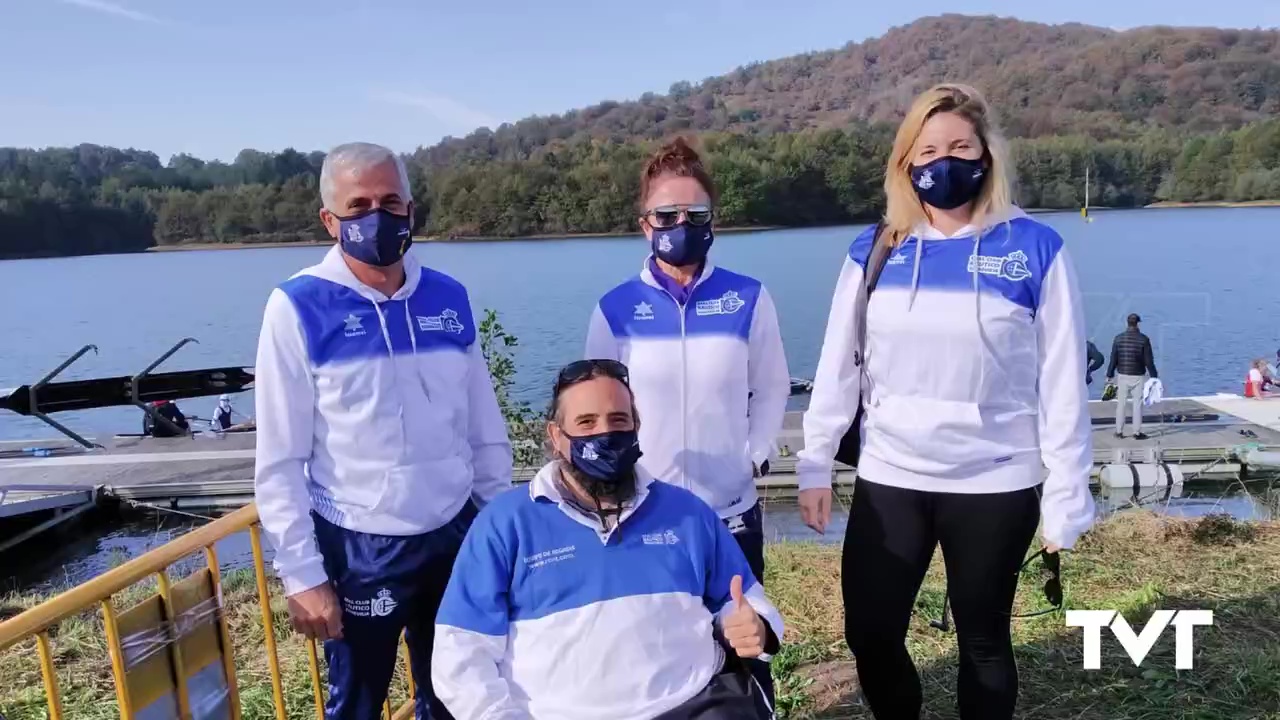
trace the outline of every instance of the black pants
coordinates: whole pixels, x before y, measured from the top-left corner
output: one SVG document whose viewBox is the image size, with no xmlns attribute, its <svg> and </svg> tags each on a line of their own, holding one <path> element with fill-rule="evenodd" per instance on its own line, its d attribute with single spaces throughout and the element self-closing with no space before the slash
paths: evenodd
<svg viewBox="0 0 1280 720">
<path fill-rule="evenodd" d="M 922 701 L 920 679 L 904 644 L 915 599 L 937 544 L 941 544 L 959 647 L 958 701 L 961 720 L 1005 720 L 1012 719 L 1019 689 L 1010 631 L 1011 613 L 1018 573 L 1039 522 L 1039 487 L 1007 493 L 971 494 L 920 492 L 881 485 L 858 478 L 856 484 L 843 548 L 842 575 L 846 640 L 855 657 L 861 688 L 877 720 L 918 720 Z"/>
<path fill-rule="evenodd" d="M 733 535 L 744 554 L 751 570 L 757 581 L 763 586 L 765 568 L 764 557 L 764 537 L 761 508 L 758 503 L 742 515 L 743 527 L 737 530 Z M 764 691 L 770 707 L 774 707 L 775 695 L 770 663 L 755 659 L 746 661 L 748 669 Z"/>
<path fill-rule="evenodd" d="M 724 667 L 701 692 L 681 705 L 659 716 L 654 720 L 768 720 L 772 717 L 771 702 L 767 705 L 762 701 L 759 688 L 752 686 L 752 672 L 726 647 L 726 659 Z"/>
</svg>

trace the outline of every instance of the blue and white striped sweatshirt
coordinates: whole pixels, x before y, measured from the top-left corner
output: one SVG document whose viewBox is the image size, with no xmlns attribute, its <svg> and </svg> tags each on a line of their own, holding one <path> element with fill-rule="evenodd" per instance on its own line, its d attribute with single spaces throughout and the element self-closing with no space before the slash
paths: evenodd
<svg viewBox="0 0 1280 720">
<path fill-rule="evenodd" d="M 887 260 L 869 304 L 861 282 L 874 230 L 868 229 L 853 242 L 837 282 L 808 411 L 804 418 L 804 449 L 797 454 L 800 489 L 830 487 L 833 456 L 861 401 L 866 408 L 859 475 L 873 482 L 918 490 L 958 493 L 988 493 L 1018 490 L 1044 483 L 1042 500 L 1043 534 L 1046 542 L 1069 548 L 1092 523 L 1095 511 L 1088 483 L 1092 466 L 1091 425 L 1087 403 L 1083 309 L 1075 272 L 1060 235 L 1015 208 L 1003 217 L 991 217 L 983 228 L 965 227 L 949 237 L 924 224 L 900 243 Z M 867 307 L 865 375 L 858 366 L 860 307 Z"/>
<path fill-rule="evenodd" d="M 273 291 L 265 308 L 255 371 L 257 436 L 255 495 L 263 525 L 276 552 L 275 565 L 289 595 L 328 581 L 313 533 L 311 509 L 334 524 L 355 531 L 388 535 L 415 535 L 438 529 L 454 517 L 472 495 L 481 504 L 511 486 L 512 454 L 505 426 L 476 337 L 476 326 L 465 287 L 446 275 L 420 266 L 412 254 L 405 257 L 406 283 L 390 298 L 357 281 L 335 245 L 320 264 L 305 269 Z"/>
<path fill-rule="evenodd" d="M 639 275 L 605 294 L 591 316 L 584 357 L 616 359 L 627 365 L 640 419 L 641 465 L 651 474 L 692 491 L 713 507 L 722 518 L 748 511 L 757 501 L 753 470 L 772 456 L 783 422 L 791 384 L 775 308 L 768 291 L 758 280 L 706 264 L 683 308 L 654 278 L 648 259 Z"/>
<path fill-rule="evenodd" d="M 713 624 L 731 612 L 730 585 L 733 575 L 743 576 L 744 597 L 780 639 L 784 633 L 782 619 L 753 576 L 738 545 L 718 517 L 704 502 L 685 490 L 654 480 L 640 469 L 638 494 L 613 530 L 605 532 L 598 518 L 582 513 L 564 500 L 557 487 L 558 462 L 543 467 L 527 489 L 515 489 L 494 500 L 479 514 L 466 537 L 438 614 L 432 662 L 433 690 L 455 717 L 471 720 L 553 719 L 558 720 L 648 720 L 685 702 L 703 689 L 723 665 L 723 651 L 713 635 Z"/>
</svg>

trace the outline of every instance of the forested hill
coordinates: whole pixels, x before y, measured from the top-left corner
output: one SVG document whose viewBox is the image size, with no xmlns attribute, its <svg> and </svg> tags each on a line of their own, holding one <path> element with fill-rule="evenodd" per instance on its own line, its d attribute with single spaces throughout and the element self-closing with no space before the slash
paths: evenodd
<svg viewBox="0 0 1280 720">
<path fill-rule="evenodd" d="M 519 159 L 552 141 L 589 137 L 621 141 L 633 138 L 658 138 L 685 131 L 766 133 L 845 127 L 852 121 L 897 123 L 916 94 L 937 82 L 962 80 L 981 88 L 1000 109 L 1006 132 L 1019 137 L 1082 133 L 1099 139 L 1136 137 L 1153 125 L 1199 133 L 1234 127 L 1280 114 L 1280 34 L 1276 31 L 1153 27 L 1120 32 L 1077 24 L 1048 25 L 1005 18 L 948 15 L 926 18 L 888 31 L 884 36 L 832 50 L 759 63 L 696 84 L 676 82 L 666 95 L 647 94 L 632 102 L 606 102 L 557 116 L 529 118 L 492 131 L 486 129 L 418 152 L 420 160 L 448 165 L 460 160 Z"/>
<path fill-rule="evenodd" d="M 1014 142 L 1023 206 L 1072 209 L 1083 201 L 1083 171 L 1091 167 L 1096 205 L 1133 206 L 1157 201 L 1280 199 L 1280 93 L 1280 31 L 1151 28 L 1120 32 L 1074 24 L 1055 26 L 986 17 L 945 16 L 925 19 L 841 49 L 755 64 L 696 84 L 677 82 L 666 95 L 646 95 L 633 102 L 610 102 L 552 117 L 536 117 L 440 143 L 407 156 L 427 233 L 450 236 L 504 236 L 632 230 L 639 161 L 658 139 L 682 132 L 697 135 L 707 150 L 723 195 L 718 221 L 725 225 L 805 225 L 866 220 L 881 208 L 880 185 L 894 123 L 917 92 L 940 80 L 965 81 L 982 88 L 994 101 Z M 324 238 L 316 216 L 321 153 L 242 151 L 233 163 L 207 162 L 183 154 L 164 163 L 152 152 L 84 145 L 35 151 L 0 147 L 0 258 L 141 250 L 157 244 L 297 241 Z"/>
</svg>

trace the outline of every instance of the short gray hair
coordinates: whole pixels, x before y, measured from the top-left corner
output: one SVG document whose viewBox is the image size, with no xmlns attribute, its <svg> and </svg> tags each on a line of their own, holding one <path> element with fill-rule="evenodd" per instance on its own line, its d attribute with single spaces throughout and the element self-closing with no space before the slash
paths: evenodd
<svg viewBox="0 0 1280 720">
<path fill-rule="evenodd" d="M 406 168 L 400 156 L 384 146 L 363 142 L 354 142 L 340 145 L 332 149 L 324 158 L 319 180 L 321 197 L 324 207 L 335 211 L 343 208 L 335 208 L 335 177 L 340 171 L 348 169 L 365 170 L 379 166 L 389 161 L 395 164 L 400 180 L 405 201 L 411 200 L 411 188 Z"/>
</svg>

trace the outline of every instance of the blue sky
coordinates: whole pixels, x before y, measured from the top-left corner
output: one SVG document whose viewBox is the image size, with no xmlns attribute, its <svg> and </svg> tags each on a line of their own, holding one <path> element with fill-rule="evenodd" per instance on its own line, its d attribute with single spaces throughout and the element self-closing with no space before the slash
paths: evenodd
<svg viewBox="0 0 1280 720">
<path fill-rule="evenodd" d="M 164 160 L 178 152 L 231 160 L 241 148 L 321 150 L 352 139 L 372 140 L 405 151 L 486 125 L 665 90 L 676 80 L 700 80 L 749 62 L 834 47 L 871 37 L 922 16 L 951 12 L 1004 15 L 1045 22 L 1075 21 L 1118 28 L 1157 24 L 1280 27 L 1280 0 L 1079 0 L 1049 4 L 993 0 L 887 2 L 858 0 L 689 0 L 649 3 L 638 0 L 494 0 L 470 2 L 399 0 L 0 0 L 0 145 L 41 147 L 86 142 L 151 149 Z"/>
</svg>

